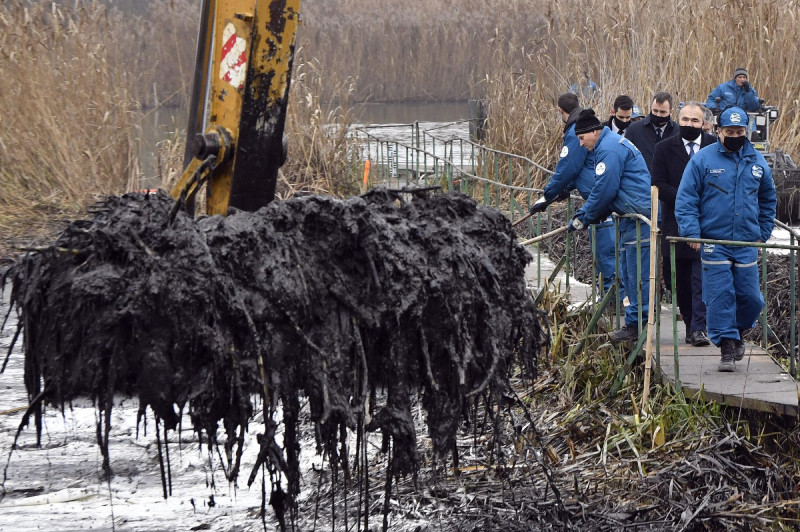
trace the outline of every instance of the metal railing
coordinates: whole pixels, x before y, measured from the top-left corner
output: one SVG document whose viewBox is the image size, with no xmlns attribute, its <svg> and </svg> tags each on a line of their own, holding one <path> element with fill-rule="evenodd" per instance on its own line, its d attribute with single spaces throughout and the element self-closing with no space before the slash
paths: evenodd
<svg viewBox="0 0 800 532">
<path fill-rule="evenodd" d="M 761 325 L 761 345 L 766 351 L 770 346 L 770 337 L 777 341 L 780 348 L 789 360 L 789 371 L 792 377 L 797 379 L 797 365 L 796 333 L 797 329 L 796 308 L 797 293 L 796 286 L 796 254 L 800 249 L 796 243 L 800 235 L 796 230 L 776 219 L 775 224 L 789 232 L 790 244 L 775 244 L 695 238 L 667 237 L 670 247 L 670 259 L 673 288 L 676 282 L 676 256 L 675 247 L 678 242 L 720 245 L 738 247 L 753 247 L 761 250 L 761 267 L 760 278 L 761 290 L 765 303 L 758 320 Z M 789 266 L 790 330 L 789 347 L 783 346 L 782 341 L 774 332 L 768 322 L 769 309 L 768 288 L 768 255 L 770 250 L 788 250 L 790 267 Z M 673 289 L 672 298 L 672 310 L 674 345 L 673 351 L 675 372 L 676 389 L 681 390 L 679 367 L 677 324 L 677 295 Z"/>
</svg>

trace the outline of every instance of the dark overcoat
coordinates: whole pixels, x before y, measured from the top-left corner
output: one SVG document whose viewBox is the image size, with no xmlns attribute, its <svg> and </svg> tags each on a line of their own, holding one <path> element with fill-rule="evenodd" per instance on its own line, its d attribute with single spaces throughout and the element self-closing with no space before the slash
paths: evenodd
<svg viewBox="0 0 800 532">
<path fill-rule="evenodd" d="M 633 123 L 626 129 L 625 138 L 629 139 L 639 150 L 642 154 L 649 170 L 652 174 L 652 164 L 655 146 L 659 141 L 649 115 L 644 118 Z M 666 125 L 663 134 L 662 140 L 679 134 L 680 130 L 678 124 L 674 121 L 670 119 Z"/>
<path fill-rule="evenodd" d="M 651 184 L 659 188 L 659 198 L 662 210 L 661 217 L 662 223 L 661 228 L 663 236 L 679 236 L 677 223 L 675 215 L 675 203 L 678 189 L 685 168 L 690 158 L 680 135 L 674 135 L 662 141 L 655 145 L 651 173 Z M 699 253 L 694 251 L 684 243 L 677 243 L 676 248 L 676 258 L 699 258 Z M 697 150 L 716 142 L 716 138 L 704 132 L 701 137 L 701 145 Z M 669 250 L 668 243 L 664 240 L 662 250 L 663 256 L 668 256 Z"/>
</svg>

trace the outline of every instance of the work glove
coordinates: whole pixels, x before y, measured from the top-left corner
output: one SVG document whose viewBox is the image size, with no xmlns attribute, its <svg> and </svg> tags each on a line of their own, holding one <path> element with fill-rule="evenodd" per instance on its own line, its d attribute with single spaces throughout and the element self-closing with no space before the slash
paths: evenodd
<svg viewBox="0 0 800 532">
<path fill-rule="evenodd" d="M 532 215 L 542 212 L 546 209 L 550 202 L 547 201 L 544 196 L 541 196 L 537 201 L 532 204 L 529 210 L 529 214 Z"/>
<path fill-rule="evenodd" d="M 584 225 L 580 218 L 576 214 L 570 221 L 567 227 L 567 231 L 571 233 L 577 230 L 582 230 L 584 227 Z"/>
<path fill-rule="evenodd" d="M 745 92 L 749 92 L 750 90 L 750 85 L 748 81 L 745 81 L 742 86 Z"/>
<path fill-rule="evenodd" d="M 552 201 L 554 202 L 558 202 L 563 201 L 569 199 L 570 195 L 570 190 L 564 189 L 556 196 L 556 198 Z"/>
</svg>

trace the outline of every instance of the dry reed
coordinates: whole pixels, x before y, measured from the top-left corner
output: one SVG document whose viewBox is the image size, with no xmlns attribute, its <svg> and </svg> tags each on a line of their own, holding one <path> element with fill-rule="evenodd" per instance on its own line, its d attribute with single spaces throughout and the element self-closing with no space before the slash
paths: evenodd
<svg viewBox="0 0 800 532">
<path fill-rule="evenodd" d="M 108 32 L 109 18 L 101 6 L 76 2 L 73 8 L 16 0 L 11 0 L 0 6 L 0 153 L 0 183 L 3 193 L 0 203 L 0 240 L 5 244 L 21 235 L 31 235 L 47 228 L 48 220 L 79 211 L 98 194 L 116 193 L 137 186 L 138 164 L 134 136 L 136 106 L 127 88 L 129 75 L 109 65 L 109 49 L 114 37 Z"/>
</svg>

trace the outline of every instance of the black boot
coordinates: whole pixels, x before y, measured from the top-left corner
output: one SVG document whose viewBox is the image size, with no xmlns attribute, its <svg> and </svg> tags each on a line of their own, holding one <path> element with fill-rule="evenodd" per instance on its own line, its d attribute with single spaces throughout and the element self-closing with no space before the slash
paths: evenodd
<svg viewBox="0 0 800 532">
<path fill-rule="evenodd" d="M 745 347 L 743 337 L 747 330 L 739 329 L 740 336 L 740 340 L 735 340 L 735 360 L 738 361 L 743 360 L 745 352 Z"/>
<path fill-rule="evenodd" d="M 638 324 L 634 323 L 632 324 L 626 324 L 619 329 L 611 332 L 609 336 L 612 341 L 617 342 L 634 342 L 638 340 L 639 336 Z M 646 324 L 642 330 L 644 331 L 646 327 Z"/>
<path fill-rule="evenodd" d="M 728 338 L 722 338 L 720 346 L 721 356 L 721 360 L 717 370 L 720 372 L 735 372 L 735 352 L 736 348 L 734 339 Z"/>
<path fill-rule="evenodd" d="M 697 330 L 692 332 L 691 337 L 691 345 L 698 347 L 703 346 L 707 346 L 711 343 L 705 332 L 701 330 Z"/>
</svg>

